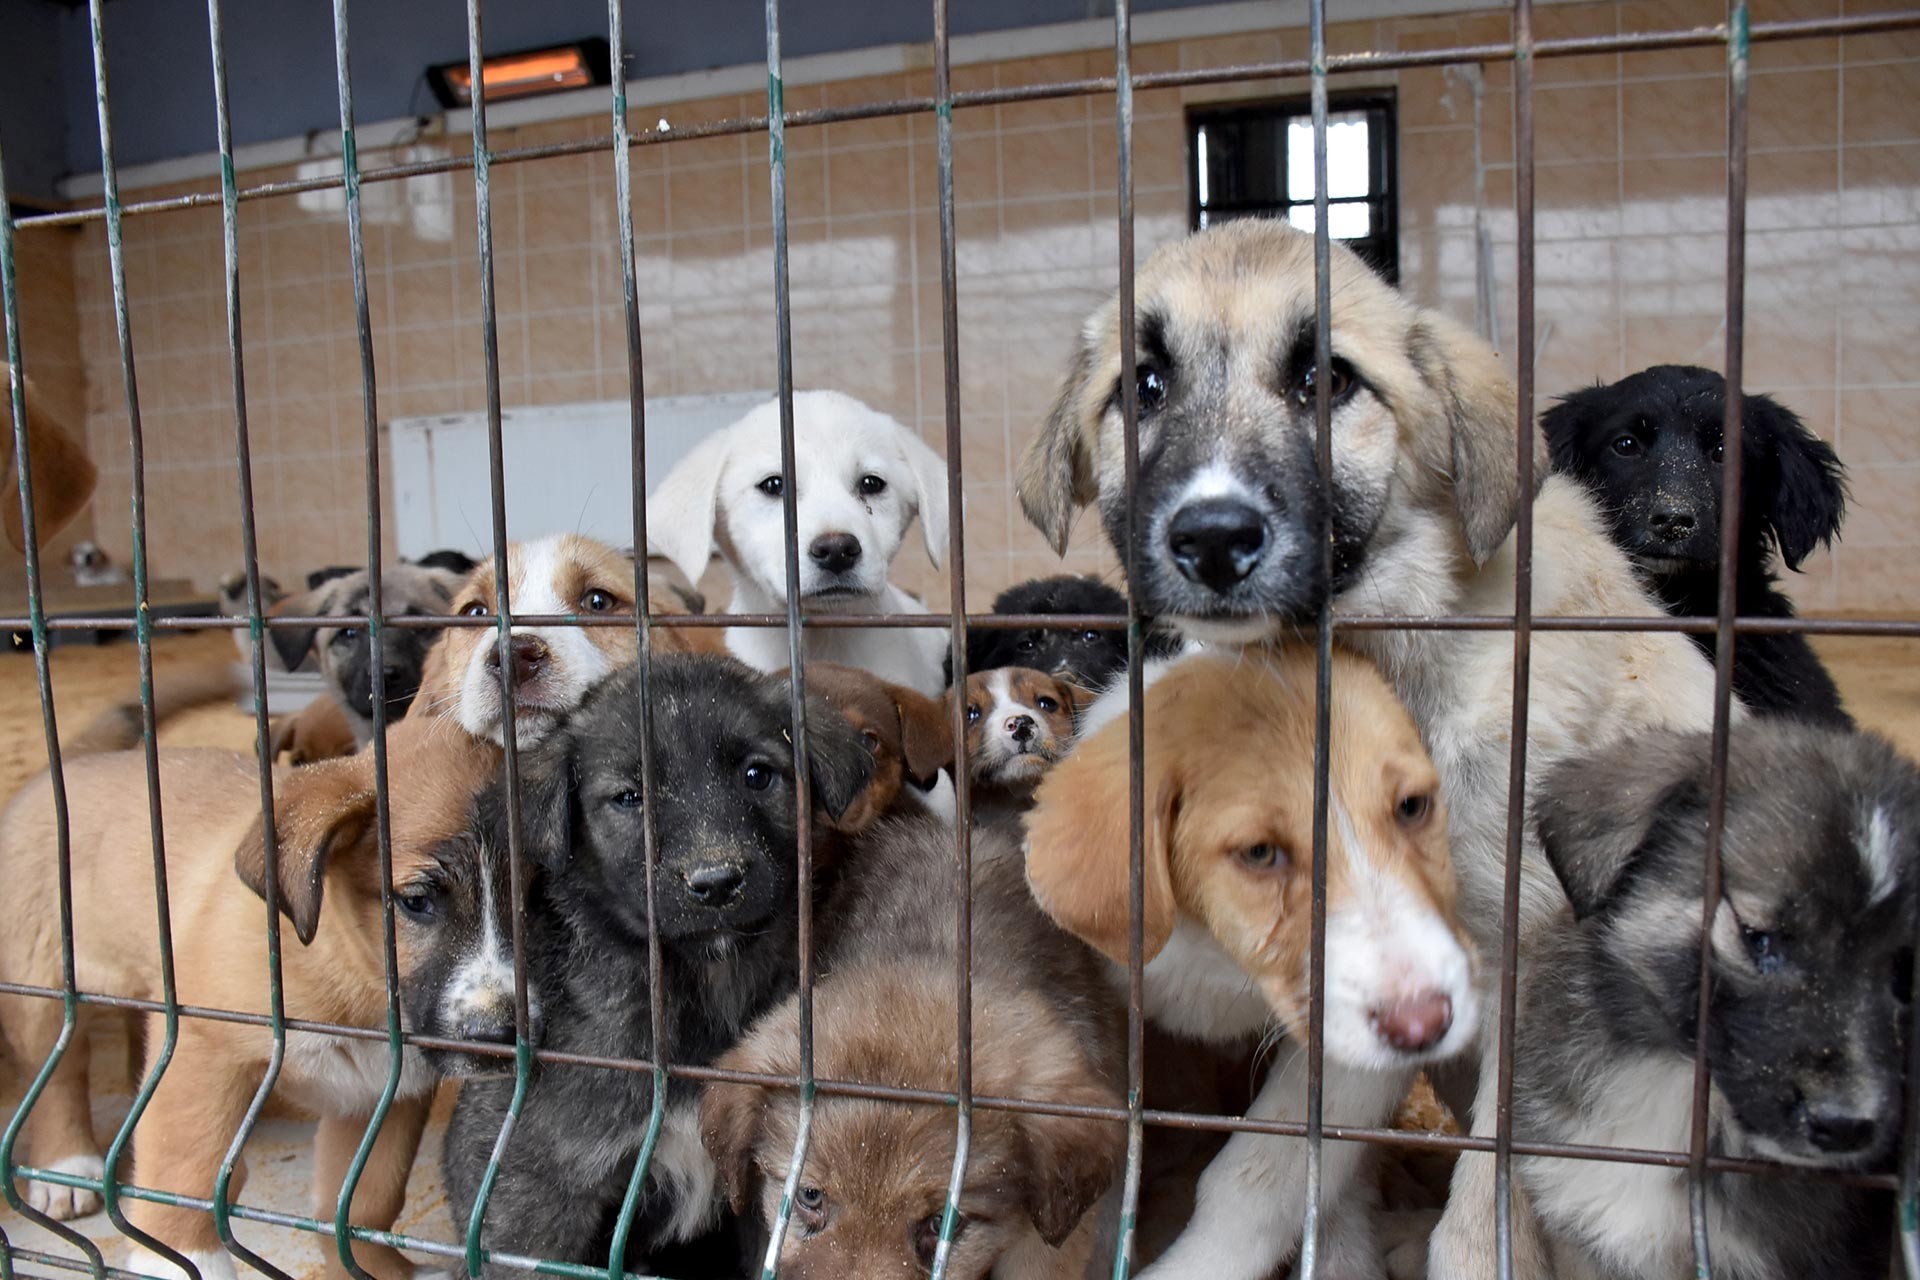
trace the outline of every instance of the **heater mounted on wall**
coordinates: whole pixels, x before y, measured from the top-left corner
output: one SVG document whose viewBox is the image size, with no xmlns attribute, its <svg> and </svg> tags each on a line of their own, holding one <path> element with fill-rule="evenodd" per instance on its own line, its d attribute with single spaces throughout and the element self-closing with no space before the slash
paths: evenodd
<svg viewBox="0 0 1920 1280">
<path fill-rule="evenodd" d="M 490 103 L 606 84 L 611 80 L 610 48 L 605 38 L 590 38 L 565 44 L 487 56 L 482 63 L 485 98 Z M 426 80 L 442 106 L 449 109 L 466 108 L 473 104 L 470 62 L 462 60 L 428 67 Z"/>
</svg>

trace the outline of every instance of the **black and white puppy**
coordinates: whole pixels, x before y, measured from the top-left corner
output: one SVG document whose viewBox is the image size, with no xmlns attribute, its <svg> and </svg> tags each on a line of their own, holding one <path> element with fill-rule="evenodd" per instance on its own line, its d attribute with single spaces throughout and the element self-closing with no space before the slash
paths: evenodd
<svg viewBox="0 0 1920 1280">
<path fill-rule="evenodd" d="M 812 820 L 816 844 L 832 839 L 828 824 L 864 791 L 872 764 L 865 740 L 825 703 L 810 704 L 807 758 L 796 767 L 790 736 L 788 683 L 717 655 L 657 656 L 648 693 L 653 717 L 657 919 L 664 985 L 650 987 L 643 841 L 638 674 L 630 667 L 602 682 L 571 717 L 522 758 L 524 842 L 541 869 L 528 917 L 529 970 L 543 998 L 544 1048 L 607 1057 L 653 1059 L 652 1002 L 660 1000 L 669 1043 L 659 1049 L 677 1064 L 708 1063 L 733 1044 L 750 1022 L 790 992 L 796 983 L 797 876 L 795 767 L 806 768 L 817 810 Z M 488 1249 L 605 1266 L 619 1209 L 649 1125 L 654 1098 L 651 1072 L 547 1066 L 534 1081 L 493 1186 L 482 1238 Z M 714 1165 L 700 1144 L 697 1088 L 674 1081 L 625 1262 L 628 1270 L 741 1275 L 740 1240 L 723 1218 Z M 513 1093 L 512 1080 L 471 1081 L 461 1094 L 445 1140 L 445 1177 L 456 1228 L 464 1230 Z M 494 797 L 494 829 L 504 825 L 504 803 Z"/>
<path fill-rule="evenodd" d="M 1124 629 L 1034 627 L 1016 630 L 971 629 L 967 639 L 969 673 L 1007 667 L 1027 667 L 1065 678 L 1085 689 L 1099 691 L 1126 669 L 1127 635 Z M 1127 615 L 1127 599 L 1121 592 L 1091 575 L 1061 575 L 1025 581 L 997 595 L 991 611 L 1002 615 Z M 1148 657 L 1168 656 L 1179 650 L 1178 638 L 1161 630 L 1149 631 L 1145 650 Z"/>
<path fill-rule="evenodd" d="M 1698 367 L 1660 364 L 1613 383 L 1573 392 L 1541 417 L 1556 468 L 1587 482 L 1601 502 L 1615 541 L 1629 556 L 1668 612 L 1678 616 L 1712 616 L 1718 607 L 1725 381 L 1720 374 Z M 1736 601 L 1739 616 L 1791 617 L 1793 604 L 1777 587 L 1771 561 L 1775 546 L 1788 569 L 1798 571 L 1808 555 L 1837 535 L 1845 510 L 1844 469 L 1831 448 L 1806 428 L 1792 411 L 1766 395 L 1743 397 L 1741 515 Z M 1754 710 L 1851 727 L 1837 689 L 1804 635 L 1747 634 L 1735 646 L 1734 691 Z M 1711 657 L 1715 638 L 1702 632 L 1692 638 Z"/>
<path fill-rule="evenodd" d="M 1872 735 L 1785 723 L 1732 740 L 1719 904 L 1711 926 L 1712 990 L 1707 1036 L 1712 1153 L 1824 1169 L 1871 1169 L 1887 1164 L 1898 1136 L 1920 886 L 1920 771 Z M 1536 794 L 1542 844 L 1571 901 L 1572 920 L 1549 933 L 1532 959 L 1516 1041 L 1514 1131 L 1525 1139 L 1686 1152 L 1691 1128 L 1709 743 L 1706 733 L 1653 733 L 1557 771 Z M 1664 1278 L 1692 1271 L 1686 1169 L 1528 1157 L 1516 1161 L 1557 1275 Z M 1714 1172 L 1707 1183 L 1715 1276 L 1730 1280 L 1886 1275 L 1890 1198 L 1826 1181 Z"/>
</svg>

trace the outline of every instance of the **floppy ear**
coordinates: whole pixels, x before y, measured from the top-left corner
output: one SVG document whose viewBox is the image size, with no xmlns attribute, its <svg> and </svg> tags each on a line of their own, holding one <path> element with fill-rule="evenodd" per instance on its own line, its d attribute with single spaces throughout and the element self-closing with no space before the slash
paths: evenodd
<svg viewBox="0 0 1920 1280">
<path fill-rule="evenodd" d="M 89 502 L 96 484 L 97 469 L 84 448 L 84 436 L 50 414 L 31 382 L 25 387 L 28 412 L 26 433 L 29 471 L 33 484 L 37 536 L 44 544 L 64 530 Z M 0 458 L 6 459 L 5 486 L 12 499 L 0 501 L 7 540 L 17 552 L 25 549 L 24 519 L 17 499 L 19 458 L 15 457 L 11 391 L 6 364 L 0 364 L 0 443 Z"/>
<path fill-rule="evenodd" d="M 730 427 L 708 436 L 681 459 L 658 485 L 648 500 L 648 554 L 665 556 L 691 583 L 699 581 L 715 548 L 717 488 L 733 446 L 736 428 Z"/>
<path fill-rule="evenodd" d="M 1019 1118 L 1028 1169 L 1027 1208 L 1033 1224 L 1047 1244 L 1057 1249 L 1079 1225 L 1081 1219 L 1112 1183 L 1124 1150 L 1124 1132 L 1116 1122 L 1084 1118 L 1022 1113 Z M 1111 1106 L 1116 1100 L 1108 1091 L 1089 1089 L 1073 1091 L 1088 1096 L 1048 1099 Z"/>
<path fill-rule="evenodd" d="M 928 786 L 942 770 L 954 763 L 955 751 L 950 719 L 944 700 L 931 698 L 901 686 L 893 686 L 890 691 L 899 722 L 903 762 L 909 776 L 918 784 Z"/>
<path fill-rule="evenodd" d="M 274 807 L 277 853 L 277 895 L 280 908 L 292 924 L 302 945 L 310 944 L 317 930 L 328 866 L 374 840 L 375 793 L 366 775 L 371 755 L 321 763 L 297 771 L 277 784 Z M 266 855 L 263 823 L 257 816 L 234 852 L 234 868 L 241 880 L 264 899 Z"/>
<path fill-rule="evenodd" d="M 1093 396 L 1089 384 L 1097 367 L 1090 332 L 1083 334 L 1056 401 L 1038 436 L 1028 445 L 1019 465 L 1016 487 L 1025 515 L 1044 535 L 1057 554 L 1065 555 L 1077 509 L 1095 501 L 1098 495 L 1092 459 L 1105 398 Z M 1103 311 L 1099 324 L 1102 334 L 1113 322 Z"/>
<path fill-rule="evenodd" d="M 934 568 L 939 568 L 946 554 L 949 530 L 948 476 L 944 460 L 915 434 L 902 426 L 898 429 L 896 437 L 902 460 L 911 475 L 916 493 L 915 507 L 919 516 L 925 549 Z"/>
<path fill-rule="evenodd" d="M 849 720 L 822 698 L 811 696 L 807 699 L 808 760 L 807 767 L 815 805 L 832 819 L 839 819 L 868 786 L 872 776 L 873 758 L 863 737 Z"/>
<path fill-rule="evenodd" d="M 1569 393 L 1541 414 L 1540 424 L 1547 444 L 1553 470 L 1576 476 L 1583 472 L 1582 444 L 1593 413 L 1602 407 L 1602 397 L 1611 389 L 1607 386 L 1598 384 Z"/>
<path fill-rule="evenodd" d="M 1080 715 L 1097 699 L 1098 694 L 1061 676 L 1052 676 L 1052 680 L 1070 714 L 1077 725 Z"/>
<path fill-rule="evenodd" d="M 312 628 L 268 628 L 268 635 L 275 650 L 288 671 L 292 671 L 300 666 L 312 650 L 318 631 Z M 302 608 L 293 612 L 305 612 Z"/>
<path fill-rule="evenodd" d="M 1766 395 L 1745 397 L 1746 433 L 1764 433 L 1773 447 L 1774 491 L 1763 517 L 1764 527 L 1773 534 L 1787 568 L 1796 571 L 1818 545 L 1830 543 L 1840 530 L 1846 503 L 1845 470 L 1832 448 L 1806 428 L 1796 414 Z"/>
<path fill-rule="evenodd" d="M 1034 807 L 1025 815 L 1027 879 L 1038 904 L 1059 925 L 1118 962 L 1128 960 L 1130 925 L 1128 738 L 1123 718 L 1083 741 L 1045 776 L 1036 790 Z M 1144 900 L 1143 960 L 1151 960 L 1166 944 L 1174 927 L 1175 905 L 1169 863 L 1172 828 L 1180 798 L 1180 783 L 1170 767 L 1150 756 L 1147 761 L 1143 843 Z"/>
<path fill-rule="evenodd" d="M 1548 449 L 1537 443 L 1534 452 L 1534 473 L 1523 487 L 1516 473 L 1516 405 L 1513 386 L 1492 349 L 1474 333 L 1437 312 L 1422 311 L 1408 331 L 1409 356 L 1434 394 L 1441 419 L 1416 432 L 1414 447 L 1421 464 L 1448 478 L 1470 557 L 1482 565 L 1499 549 L 1513 527 L 1521 500 L 1531 501 L 1549 467 Z"/>
<path fill-rule="evenodd" d="M 1703 818 L 1704 760 L 1708 745 L 1706 734 L 1666 733 L 1647 738 L 1597 758 L 1574 761 L 1558 769 L 1534 794 L 1535 821 L 1545 855 L 1567 894 L 1576 920 L 1584 920 L 1609 906 L 1660 823 Z"/>
<path fill-rule="evenodd" d="M 572 765 L 572 735 L 563 727 L 545 736 L 535 748 L 520 755 L 519 782 L 523 851 L 545 870 L 557 871 L 567 863 L 573 841 L 575 782 Z M 487 793 L 493 801 L 487 811 L 497 810 L 506 803 L 504 779 Z M 499 813 L 491 826 L 505 840 L 504 813 Z"/>
<path fill-rule="evenodd" d="M 747 1216 L 750 1211 L 756 1175 L 754 1153 L 760 1139 L 769 1099 L 767 1089 L 756 1085 L 716 1082 L 704 1087 L 700 1112 L 702 1142 L 716 1165 L 729 1206 L 736 1215 Z M 725 1069 L 773 1074 L 783 1072 L 788 1064 L 776 1060 L 770 1051 L 775 1044 L 797 1037 L 795 1005 L 789 1000 L 765 1018 L 715 1064 Z"/>
</svg>

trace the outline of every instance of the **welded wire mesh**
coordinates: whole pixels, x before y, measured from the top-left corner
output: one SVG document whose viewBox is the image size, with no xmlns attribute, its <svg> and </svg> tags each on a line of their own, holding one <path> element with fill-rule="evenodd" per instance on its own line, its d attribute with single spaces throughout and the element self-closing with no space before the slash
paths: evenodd
<svg viewBox="0 0 1920 1280">
<path fill-rule="evenodd" d="M 209 1213 L 225 1246 L 247 1269 L 278 1278 L 231 1230 L 236 1219 L 332 1236 L 340 1265 L 364 1276 L 350 1242 L 394 1245 L 446 1259 L 474 1274 L 487 1261 L 581 1279 L 620 1274 L 624 1247 L 660 1133 L 668 1079 L 758 1084 L 799 1091 L 799 1141 L 793 1151 L 764 1272 L 773 1275 L 806 1153 L 819 1093 L 951 1106 L 956 1149 L 933 1274 L 943 1274 L 958 1215 L 976 1108 L 1092 1117 L 1124 1122 L 1128 1137 L 1114 1275 L 1132 1268 L 1146 1126 L 1269 1134 L 1307 1143 L 1308 1214 L 1299 1273 L 1316 1274 L 1320 1228 L 1321 1151 L 1327 1140 L 1493 1155 L 1499 1268 L 1510 1274 L 1512 1160 L 1518 1154 L 1633 1163 L 1687 1170 L 1692 1196 L 1695 1266 L 1709 1275 L 1713 1244 L 1704 1199 L 1709 1171 L 1783 1175 L 1760 1161 L 1709 1156 L 1705 1036 L 1696 1052 L 1691 1141 L 1687 1151 L 1594 1148 L 1516 1138 L 1511 1120 L 1520 854 L 1523 837 L 1531 647 L 1537 632 L 1710 631 L 1716 639 L 1699 1016 L 1709 1014 L 1708 938 L 1718 886 L 1736 634 L 1803 633 L 1920 636 L 1920 619 L 1737 618 L 1749 56 L 1753 44 L 1920 29 L 1920 9 L 1754 24 L 1745 0 L 1734 0 L 1726 23 L 1688 29 L 1549 40 L 1535 39 L 1531 0 L 1516 0 L 1510 42 L 1391 52 L 1329 53 L 1325 0 L 1309 5 L 1310 57 L 1235 66 L 1134 73 L 1129 0 L 1115 0 L 1113 75 L 957 92 L 952 83 L 949 0 L 933 0 L 933 96 L 788 111 L 784 103 L 779 0 L 766 0 L 767 108 L 765 114 L 633 132 L 623 84 L 611 89 L 611 133 L 597 138 L 492 151 L 488 145 L 482 0 L 466 0 L 473 106 L 471 155 L 361 168 L 356 147 L 347 0 L 333 0 L 342 172 L 339 175 L 241 186 L 235 173 L 220 0 L 208 0 L 218 145 L 223 165 L 219 192 L 123 203 L 119 197 L 101 0 L 89 0 L 104 199 L 99 206 L 14 218 L 0 155 L 0 298 L 4 300 L 16 456 L 27 457 L 29 347 L 21 332 L 15 248 L 18 233 L 103 221 L 108 249 L 132 474 L 133 622 L 139 652 L 149 814 L 162 968 L 160 1000 L 132 999 L 81 990 L 74 977 L 72 887 L 65 791 L 47 650 L 53 632 L 127 627 L 127 619 L 47 618 L 30 467 L 19 467 L 28 577 L 28 614 L 0 624 L 32 634 L 53 789 L 63 980 L 59 988 L 0 982 L 0 992 L 63 1002 L 65 1025 L 0 1139 L 0 1190 L 22 1216 L 52 1230 L 75 1251 L 71 1257 L 0 1241 L 0 1280 L 22 1267 L 125 1274 L 107 1265 L 97 1245 L 25 1204 L 16 1177 L 100 1191 L 118 1229 L 192 1275 L 193 1263 L 124 1218 L 123 1201 L 148 1201 Z M 1712 618 L 1534 617 L 1531 510 L 1521 503 L 1516 534 L 1517 581 L 1512 615 L 1335 617 L 1325 604 L 1318 625 L 1306 1118 L 1299 1122 L 1149 1110 L 1144 1104 L 1142 644 L 1147 623 L 1134 604 L 1126 618 L 967 614 L 952 120 L 956 111 L 1056 98 L 1112 96 L 1116 155 L 1121 368 L 1134 368 L 1133 94 L 1143 90 L 1305 76 L 1311 80 L 1318 367 L 1331 353 L 1330 245 L 1327 218 L 1327 85 L 1333 76 L 1439 65 L 1512 63 L 1515 113 L 1517 468 L 1533 474 L 1535 194 L 1534 71 L 1541 59 L 1722 47 L 1727 55 L 1726 373 L 1721 573 L 1717 616 Z M 791 742 L 805 756 L 805 628 L 943 627 L 962 683 L 969 628 L 1126 628 L 1131 708 L 1127 1096 L 1122 1108 L 978 1095 L 972 1085 L 969 785 L 957 769 L 957 1086 L 954 1092 L 818 1078 L 813 1067 L 813 851 L 806 770 L 797 770 L 800 1072 L 791 1078 L 674 1063 L 659 1002 L 652 1009 L 653 1060 L 607 1058 L 535 1049 L 530 1040 L 523 914 L 516 911 L 514 1045 L 460 1042 L 405 1031 L 399 1005 L 381 652 L 387 628 L 477 626 L 495 628 L 506 723 L 514 722 L 509 636 L 513 625 L 634 626 L 638 645 L 642 793 L 655 777 L 647 693 L 655 627 L 786 627 L 791 669 Z M 370 598 L 379 602 L 382 548 L 380 419 L 360 195 L 366 185 L 458 170 L 474 174 L 496 611 L 491 617 L 357 619 L 368 628 L 373 694 L 376 826 L 379 831 L 386 1017 L 377 1027 L 343 1026 L 286 1017 L 280 961 L 273 793 L 261 641 L 268 631 L 343 620 L 263 615 L 247 416 L 238 229 L 243 205 L 336 188 L 344 192 L 361 379 Z M 634 149 L 731 135 L 766 134 L 770 185 L 787 608 L 784 614 L 653 616 L 644 557 L 636 557 L 633 619 L 515 614 L 507 558 L 491 179 L 495 167 L 581 154 L 612 164 L 624 305 L 635 547 L 646 535 L 645 366 L 637 285 L 630 152 Z M 1489 1138 L 1324 1123 L 1322 1097 L 1332 641 L 1337 632 L 1401 630 L 1507 631 L 1513 636 L 1514 673 L 1497 1035 L 1499 1109 Z M 790 129 L 930 112 L 936 120 L 945 440 L 952 559 L 946 614 L 800 615 L 785 140 Z M 221 211 L 246 615 L 158 619 L 149 615 L 143 430 L 121 229 L 127 217 L 216 204 Z M 176 996 L 152 687 L 151 641 L 156 632 L 244 626 L 254 640 L 256 739 L 266 845 L 267 1014 L 183 1005 Z M 538 1062 L 650 1072 L 654 1108 L 604 1267 L 489 1253 L 480 1246 L 489 1193 Z M 514 1095 L 469 1222 L 438 1240 L 353 1225 L 350 1209 L 358 1179 L 399 1088 L 405 1048 L 445 1048 L 512 1059 Z M 236 1167 L 279 1075 L 289 1031 L 385 1043 L 386 1085 L 331 1214 L 308 1216 L 235 1201 L 229 1192 Z M 234 1135 L 210 1201 L 129 1183 L 117 1175 L 130 1137 L 167 1069 L 183 1018 L 268 1027 L 273 1059 Z M 15 1160 L 17 1137 L 88 1005 L 162 1015 L 163 1036 L 129 1115 L 112 1138 L 102 1179 L 25 1166 Z M 1908 1130 L 1897 1175 L 1793 1172 L 1899 1191 L 1901 1249 L 1909 1275 L 1920 1280 L 1920 1146 Z M 504 733 L 509 867 L 516 903 L 525 877 L 514 733 Z M 1329 499 L 1333 491 L 1330 380 L 1316 380 L 1316 466 Z M 1138 406 L 1131 378 L 1120 379 L 1130 526 L 1138 474 Z M 652 804 L 644 805 L 647 918 L 653 918 L 657 864 Z M 623 0 L 608 0 L 608 38 L 613 49 L 625 48 Z M 657 989 L 662 957 L 650 929 L 649 975 Z M 953 704 L 957 743 L 965 742 L 964 703 Z"/>
</svg>

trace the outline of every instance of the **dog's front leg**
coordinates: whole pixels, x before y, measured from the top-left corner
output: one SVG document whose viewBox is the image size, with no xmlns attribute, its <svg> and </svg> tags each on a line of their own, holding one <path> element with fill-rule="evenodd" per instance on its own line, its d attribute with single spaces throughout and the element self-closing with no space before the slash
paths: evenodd
<svg viewBox="0 0 1920 1280">
<path fill-rule="evenodd" d="M 1307 1143 L 1301 1138 L 1236 1133 L 1207 1167 L 1198 1185 L 1194 1214 L 1172 1247 L 1140 1275 L 1140 1280 L 1261 1280 L 1298 1252 L 1305 1223 Z M 1359 1072 L 1329 1061 L 1326 1065 L 1323 1113 L 1331 1123 L 1371 1126 L 1382 1122 L 1406 1091 L 1407 1074 Z M 1303 1118 L 1306 1108 L 1306 1054 L 1292 1047 L 1274 1064 L 1248 1112 L 1249 1119 Z M 1326 1141 L 1322 1156 L 1321 1203 L 1330 1212 L 1366 1213 L 1365 1204 L 1343 1205 L 1349 1185 L 1366 1163 L 1366 1149 L 1356 1142 Z M 1320 1271 L 1325 1280 L 1373 1280 L 1383 1274 L 1377 1254 L 1369 1259 L 1346 1248 L 1335 1252 L 1342 1271 Z M 1351 1243 L 1359 1224 L 1349 1223 L 1341 1238 Z"/>
<path fill-rule="evenodd" d="M 1497 1178 L 1494 1155 L 1467 1151 L 1459 1156 L 1452 1176 L 1447 1204 L 1430 1240 L 1427 1273 L 1430 1280 L 1491 1280 L 1499 1275 L 1496 1215 Z M 1545 1280 L 1553 1272 L 1529 1206 L 1522 1181 L 1516 1176 L 1511 1183 L 1512 1276 L 1517 1280 Z M 1482 1060 L 1472 1110 L 1474 1135 L 1492 1136 L 1498 1101 L 1498 1040 L 1491 1027 L 1482 1035 Z"/>
<path fill-rule="evenodd" d="M 388 1110 L 356 1186 L 350 1213 L 352 1224 L 384 1231 L 392 1228 L 404 1204 L 407 1183 L 432 1102 L 431 1092 L 420 1098 L 396 1098 Z M 330 1220 L 352 1161 L 372 1116 L 370 1112 L 350 1116 L 326 1115 L 320 1120 L 315 1138 L 314 1187 L 320 1217 Z M 415 1268 L 397 1250 L 385 1245 L 356 1241 L 352 1247 L 356 1262 L 370 1274 L 381 1279 L 410 1276 Z M 329 1274 L 347 1276 L 333 1242 L 327 1241 Z"/>
</svg>

